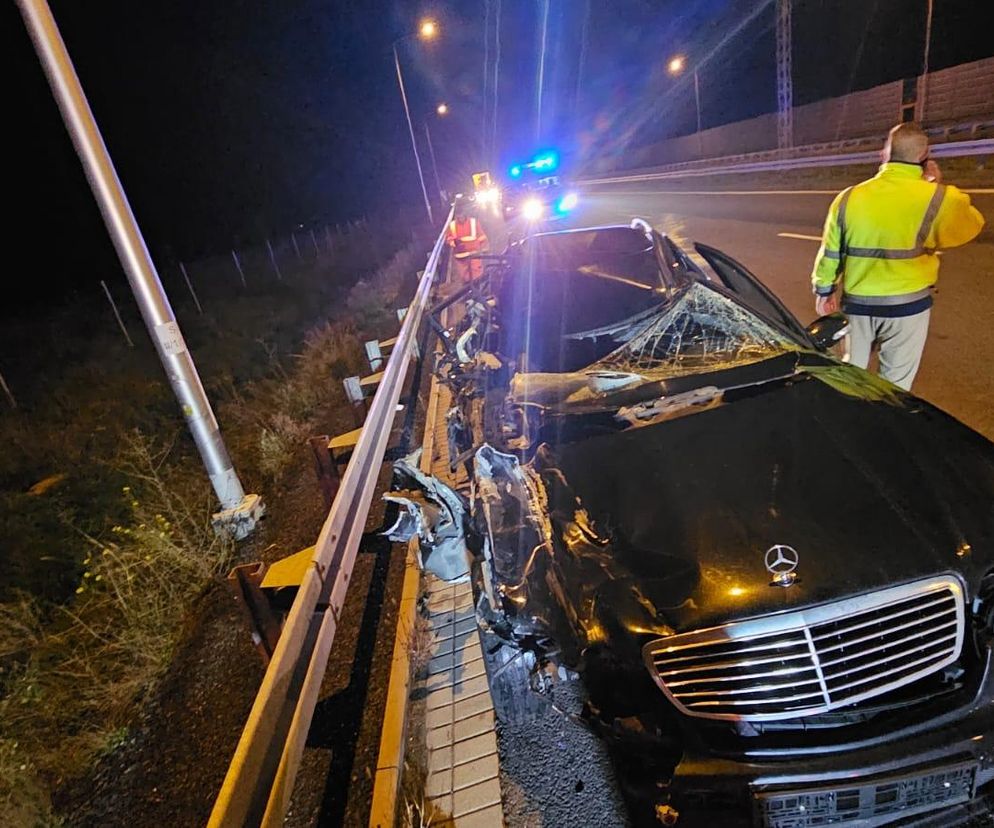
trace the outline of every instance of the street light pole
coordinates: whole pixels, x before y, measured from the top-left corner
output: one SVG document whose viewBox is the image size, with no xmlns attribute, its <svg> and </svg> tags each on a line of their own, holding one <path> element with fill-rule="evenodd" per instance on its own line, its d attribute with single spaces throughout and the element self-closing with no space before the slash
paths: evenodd
<svg viewBox="0 0 994 828">
<path fill-rule="evenodd" d="M 437 168 L 437 164 L 429 129 L 428 122 L 424 121 L 424 129 L 431 159 L 434 177 L 435 179 L 440 201 L 444 203 L 444 197 Z"/>
<path fill-rule="evenodd" d="M 414 132 L 404 85 L 397 46 L 397 41 L 393 45 L 393 52 L 397 77 L 410 135 L 424 201 L 430 224 L 434 224 L 432 210 L 426 187 L 421 163 Z"/>
<path fill-rule="evenodd" d="M 214 525 L 240 538 L 250 533 L 264 510 L 259 495 L 245 495 L 221 436 L 218 425 L 143 238 L 53 16 L 46 0 L 17 0 L 19 8 L 122 265 L 169 381 L 178 400 L 223 511 L 214 516 Z"/>
<path fill-rule="evenodd" d="M 696 67 L 694 70 L 694 84 L 697 118 L 697 132 L 700 133 L 702 128 L 701 107 L 698 71 Z"/>
<path fill-rule="evenodd" d="M 697 139 L 699 155 L 703 156 L 703 143 L 701 134 L 702 128 L 702 116 L 699 81 L 699 66 L 695 65 L 693 73 L 695 100 L 696 107 Z M 667 62 L 667 71 L 670 75 L 677 76 L 681 75 L 685 69 L 688 61 L 684 55 L 676 55 Z"/>
<path fill-rule="evenodd" d="M 698 70 L 695 66 L 694 73 L 694 84 L 697 119 L 697 139 L 699 154 L 703 158 L 702 120 L 701 113 L 701 105 Z"/>
<path fill-rule="evenodd" d="M 926 121 L 927 112 L 926 109 L 928 92 L 930 47 L 932 38 L 933 0 L 927 0 L 926 21 L 926 25 L 924 37 L 924 45 L 922 70 L 920 116 L 918 120 L 923 123 Z"/>
</svg>

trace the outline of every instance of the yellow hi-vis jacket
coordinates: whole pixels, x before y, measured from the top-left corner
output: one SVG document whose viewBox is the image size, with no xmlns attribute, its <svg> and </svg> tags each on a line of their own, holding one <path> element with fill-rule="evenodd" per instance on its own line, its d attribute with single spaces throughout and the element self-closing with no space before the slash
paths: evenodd
<svg viewBox="0 0 994 828">
<path fill-rule="evenodd" d="M 953 186 L 926 181 L 918 164 L 891 162 L 882 165 L 877 175 L 839 193 L 830 207 L 812 274 L 813 291 L 820 295 L 830 295 L 841 280 L 844 294 L 842 307 L 850 312 L 884 316 L 901 316 L 931 307 L 931 288 L 937 282 L 939 263 L 935 250 L 962 245 L 976 237 L 984 225 L 983 216 L 971 205 L 969 196 Z"/>
</svg>

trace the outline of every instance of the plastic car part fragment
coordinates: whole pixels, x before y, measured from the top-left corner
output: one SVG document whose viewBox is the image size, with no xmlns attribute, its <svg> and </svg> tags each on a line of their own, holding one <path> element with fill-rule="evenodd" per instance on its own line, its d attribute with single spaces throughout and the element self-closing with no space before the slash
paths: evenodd
<svg viewBox="0 0 994 828">
<path fill-rule="evenodd" d="M 382 534 L 394 541 L 406 542 L 417 535 L 419 542 L 419 565 L 444 581 L 459 581 L 468 577 L 470 554 L 466 544 L 465 527 L 466 506 L 461 496 L 449 487 L 419 470 L 418 463 L 421 449 L 394 463 L 394 484 L 400 488 L 382 496 L 385 501 L 397 504 L 399 511 L 396 522 Z"/>
</svg>

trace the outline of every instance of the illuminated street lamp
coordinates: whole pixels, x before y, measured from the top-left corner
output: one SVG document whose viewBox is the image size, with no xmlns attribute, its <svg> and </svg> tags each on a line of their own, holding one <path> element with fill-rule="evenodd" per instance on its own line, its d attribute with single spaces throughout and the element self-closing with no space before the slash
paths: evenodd
<svg viewBox="0 0 994 828">
<path fill-rule="evenodd" d="M 701 114 L 701 107 L 698 71 L 696 66 L 693 73 L 696 108 L 697 120 L 697 130 L 699 145 L 701 140 L 700 135 L 702 129 Z M 667 70 L 670 75 L 679 76 L 686 68 L 687 58 L 682 55 L 676 55 L 669 60 L 667 64 Z"/>
<path fill-rule="evenodd" d="M 404 84 L 398 50 L 399 43 L 415 35 L 424 41 L 431 41 L 437 36 L 439 29 L 438 25 L 434 20 L 426 19 L 421 22 L 417 32 L 406 35 L 394 41 L 392 48 L 399 87 L 407 121 L 424 201 L 430 224 L 434 222 L 431 205 L 428 195 L 414 132 Z"/>
<path fill-rule="evenodd" d="M 434 39 L 438 32 L 438 27 L 435 21 L 429 18 L 422 21 L 419 28 L 419 36 L 425 41 Z"/>
<path fill-rule="evenodd" d="M 437 115 L 443 117 L 447 115 L 449 111 L 449 108 L 447 104 L 442 102 L 437 105 L 436 110 Z"/>
</svg>

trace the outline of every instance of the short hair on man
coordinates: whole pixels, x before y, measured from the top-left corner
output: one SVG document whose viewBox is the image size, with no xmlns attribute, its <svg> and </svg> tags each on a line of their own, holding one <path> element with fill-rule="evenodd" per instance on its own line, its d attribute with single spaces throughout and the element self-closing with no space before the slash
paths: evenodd
<svg viewBox="0 0 994 828">
<path fill-rule="evenodd" d="M 905 122 L 897 125 L 890 130 L 885 145 L 885 151 L 889 149 L 889 159 L 893 161 L 901 161 L 909 163 L 919 163 L 927 157 L 929 144 L 927 135 L 917 123 L 911 122 Z"/>
</svg>

